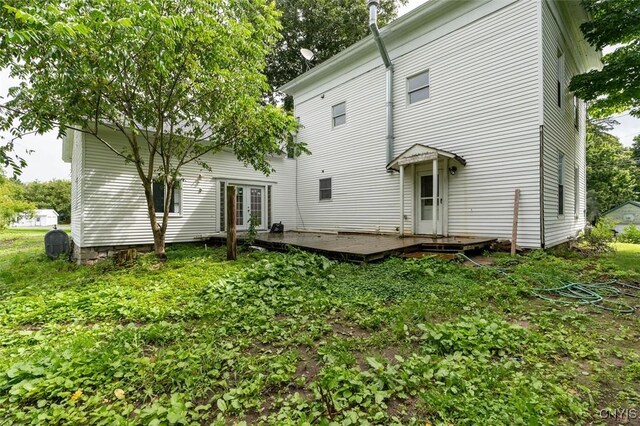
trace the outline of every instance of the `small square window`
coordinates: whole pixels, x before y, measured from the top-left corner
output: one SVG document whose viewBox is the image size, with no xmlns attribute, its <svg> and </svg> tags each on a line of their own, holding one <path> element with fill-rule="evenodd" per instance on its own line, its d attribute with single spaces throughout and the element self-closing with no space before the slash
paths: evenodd
<svg viewBox="0 0 640 426">
<path fill-rule="evenodd" d="M 429 98 L 430 90 L 430 81 L 429 70 L 424 72 L 416 75 L 407 79 L 407 86 L 408 100 L 409 104 L 417 103 L 418 102 Z"/>
<path fill-rule="evenodd" d="M 319 179 L 319 200 L 330 200 L 332 197 L 332 179 L 330 178 Z"/>
<path fill-rule="evenodd" d="M 346 101 L 341 103 L 333 106 L 332 109 L 332 117 L 333 127 L 337 127 L 346 123 Z"/>
</svg>

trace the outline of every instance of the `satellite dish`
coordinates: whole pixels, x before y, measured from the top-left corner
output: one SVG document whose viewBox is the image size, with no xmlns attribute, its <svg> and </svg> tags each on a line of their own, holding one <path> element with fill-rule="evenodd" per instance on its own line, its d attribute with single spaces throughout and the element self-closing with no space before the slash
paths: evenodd
<svg viewBox="0 0 640 426">
<path fill-rule="evenodd" d="M 305 48 L 301 48 L 300 51 L 300 52 L 306 61 L 312 61 L 315 57 L 315 56 L 314 52 L 310 50 Z"/>
</svg>

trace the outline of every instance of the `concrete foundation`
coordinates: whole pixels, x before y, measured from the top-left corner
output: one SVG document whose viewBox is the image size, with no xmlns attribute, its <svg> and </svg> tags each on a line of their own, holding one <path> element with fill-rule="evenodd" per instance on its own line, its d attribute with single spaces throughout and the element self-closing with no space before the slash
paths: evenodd
<svg viewBox="0 0 640 426">
<path fill-rule="evenodd" d="M 148 244 L 144 245 L 127 245 L 111 246 L 89 247 L 80 247 L 72 242 L 71 255 L 71 261 L 81 264 L 94 264 L 99 261 L 109 258 L 114 258 L 117 254 L 117 253 L 131 249 L 135 249 L 139 253 L 145 253 L 153 251 L 153 245 Z"/>
</svg>

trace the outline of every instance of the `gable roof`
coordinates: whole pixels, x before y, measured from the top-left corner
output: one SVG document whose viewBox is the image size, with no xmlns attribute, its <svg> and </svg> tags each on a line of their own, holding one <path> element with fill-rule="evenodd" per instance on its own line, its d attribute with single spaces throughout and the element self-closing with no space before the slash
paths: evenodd
<svg viewBox="0 0 640 426">
<path fill-rule="evenodd" d="M 623 203 L 609 210 L 602 215 L 605 216 L 629 204 L 630 204 L 636 207 L 640 208 L 640 201 L 636 201 L 630 200 L 628 201 Z"/>
<path fill-rule="evenodd" d="M 52 215 L 59 216 L 59 214 L 53 209 L 36 209 L 36 215 Z"/>
<path fill-rule="evenodd" d="M 416 143 L 407 149 L 390 162 L 386 167 L 389 170 L 399 171 L 399 166 L 415 163 L 425 162 L 430 160 L 434 160 L 439 157 L 443 157 L 455 160 L 464 167 L 466 164 L 466 160 L 456 154 L 448 151 L 442 150 L 425 145 Z"/>
<path fill-rule="evenodd" d="M 420 36 L 415 32 L 421 30 L 424 34 L 433 31 L 437 32 L 448 24 L 466 13 L 484 8 L 488 10 L 498 10 L 518 1 L 513 0 L 429 0 L 423 4 L 381 28 L 380 33 L 393 60 L 393 51 L 411 40 Z M 278 91 L 293 95 L 307 87 L 318 85 L 320 80 L 338 72 L 358 66 L 373 58 L 377 59 L 376 65 L 381 62 L 373 36 L 371 34 L 278 88 Z M 600 60 L 600 54 L 592 50 L 579 32 L 578 24 L 586 20 L 587 15 L 579 0 L 567 0 L 558 3 L 557 7 L 564 18 L 569 19 L 577 23 L 572 34 L 579 42 L 575 47 L 580 53 L 588 69 L 601 67 Z M 395 57 L 400 56 L 395 51 Z"/>
</svg>

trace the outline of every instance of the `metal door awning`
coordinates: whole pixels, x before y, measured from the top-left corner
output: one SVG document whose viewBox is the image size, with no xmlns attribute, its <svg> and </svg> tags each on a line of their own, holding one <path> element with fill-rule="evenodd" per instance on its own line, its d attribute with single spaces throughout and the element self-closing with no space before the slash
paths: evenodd
<svg viewBox="0 0 640 426">
<path fill-rule="evenodd" d="M 466 160 L 460 156 L 451 152 L 434 148 L 421 144 L 415 144 L 393 159 L 386 167 L 389 170 L 399 171 L 402 166 L 436 160 L 440 158 L 446 158 L 451 159 L 457 162 L 462 166 L 466 166 Z"/>
</svg>

